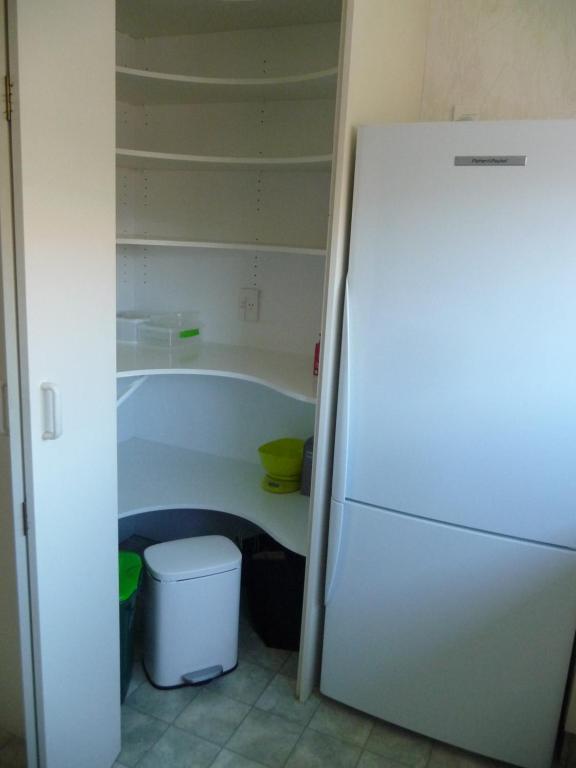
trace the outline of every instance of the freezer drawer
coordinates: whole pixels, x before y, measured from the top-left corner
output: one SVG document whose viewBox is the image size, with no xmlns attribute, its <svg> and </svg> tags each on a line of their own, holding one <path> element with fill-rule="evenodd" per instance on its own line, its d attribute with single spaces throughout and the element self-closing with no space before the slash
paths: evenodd
<svg viewBox="0 0 576 768">
<path fill-rule="evenodd" d="M 505 538 L 402 515 L 354 503 L 334 503 L 332 508 L 321 687 L 322 693 L 385 720 L 472 751 L 528 768 L 548 768 L 553 752 L 571 654 L 576 616 L 576 552 Z"/>
</svg>

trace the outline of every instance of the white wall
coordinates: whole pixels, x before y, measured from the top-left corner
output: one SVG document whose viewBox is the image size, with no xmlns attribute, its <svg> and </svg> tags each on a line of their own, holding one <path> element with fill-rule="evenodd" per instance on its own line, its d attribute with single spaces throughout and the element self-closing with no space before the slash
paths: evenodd
<svg viewBox="0 0 576 768">
<path fill-rule="evenodd" d="M 576 3 L 571 0 L 439 0 L 431 0 L 431 7 L 421 114 L 422 120 L 451 120 L 454 106 L 466 112 L 478 113 L 480 119 L 517 119 L 568 118 L 576 116 Z"/>
</svg>

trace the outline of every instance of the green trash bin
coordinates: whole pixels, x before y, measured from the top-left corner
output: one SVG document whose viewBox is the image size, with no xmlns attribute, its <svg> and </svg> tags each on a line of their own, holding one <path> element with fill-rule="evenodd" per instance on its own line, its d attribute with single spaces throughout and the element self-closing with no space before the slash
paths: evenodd
<svg viewBox="0 0 576 768">
<path fill-rule="evenodd" d="M 119 586 L 120 652 L 121 686 L 121 703 L 125 700 L 130 681 L 133 661 L 134 631 L 134 618 L 137 598 L 142 572 L 142 561 L 139 555 L 133 552 L 125 551 L 119 551 Z"/>
</svg>

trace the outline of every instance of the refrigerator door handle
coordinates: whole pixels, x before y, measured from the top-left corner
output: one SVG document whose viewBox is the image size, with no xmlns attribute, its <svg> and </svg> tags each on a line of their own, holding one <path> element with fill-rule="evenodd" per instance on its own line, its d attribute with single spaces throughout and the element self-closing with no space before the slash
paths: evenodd
<svg viewBox="0 0 576 768">
<path fill-rule="evenodd" d="M 349 285 L 347 279 L 345 290 L 343 317 L 342 337 L 340 367 L 334 454 L 332 498 L 343 503 L 346 495 L 347 456 L 349 419 L 349 347 L 350 342 L 349 325 Z"/>
<path fill-rule="evenodd" d="M 326 572 L 325 593 L 325 598 L 324 602 L 327 607 L 332 597 L 334 590 L 338 568 L 339 557 L 340 559 L 344 509 L 344 505 L 338 501 L 333 499 L 331 505 Z"/>
</svg>

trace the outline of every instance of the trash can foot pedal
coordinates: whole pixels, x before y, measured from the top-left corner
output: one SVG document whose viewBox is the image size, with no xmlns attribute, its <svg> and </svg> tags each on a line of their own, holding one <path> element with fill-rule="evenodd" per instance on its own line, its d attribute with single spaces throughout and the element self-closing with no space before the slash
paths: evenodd
<svg viewBox="0 0 576 768">
<path fill-rule="evenodd" d="M 190 685 L 194 685 L 208 682 L 217 677 L 221 676 L 223 673 L 223 668 L 221 664 L 203 669 L 188 673 L 182 676 L 183 681 Z"/>
</svg>

